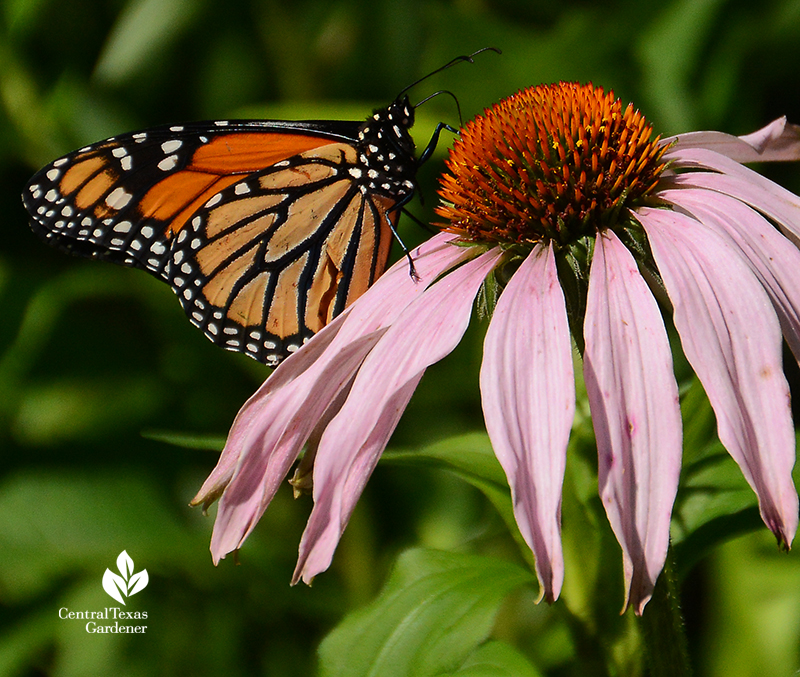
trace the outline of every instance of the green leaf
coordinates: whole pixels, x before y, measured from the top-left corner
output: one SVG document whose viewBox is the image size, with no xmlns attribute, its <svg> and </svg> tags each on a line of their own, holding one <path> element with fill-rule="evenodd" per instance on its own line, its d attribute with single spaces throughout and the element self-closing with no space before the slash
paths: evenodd
<svg viewBox="0 0 800 677">
<path fill-rule="evenodd" d="M 5 0 L 3 7 L 4 18 L 11 34 L 25 32 L 31 27 L 36 18 L 41 15 L 41 11 L 45 4 L 45 0 Z"/>
<path fill-rule="evenodd" d="M 526 657 L 512 646 L 500 641 L 490 641 L 478 648 L 464 663 L 460 669 L 447 675 L 441 675 L 441 677 L 538 677 L 542 674 L 528 661 Z"/>
<path fill-rule="evenodd" d="M 414 450 L 394 450 L 385 452 L 381 461 L 397 463 L 421 463 L 434 467 L 444 467 L 456 472 L 465 477 L 469 476 L 494 485 L 499 489 L 508 489 L 506 477 L 493 452 L 487 433 L 469 433 L 448 438 Z"/>
<path fill-rule="evenodd" d="M 509 592 L 534 580 L 530 573 L 511 563 L 493 558 L 415 548 L 401 555 L 383 591 L 372 604 L 349 615 L 320 645 L 321 674 L 325 677 L 422 677 L 446 674 L 462 666 L 470 655 L 488 636 L 500 604 Z"/>
<path fill-rule="evenodd" d="M 686 387 L 681 391 L 681 409 L 683 424 L 683 466 L 688 467 L 716 450 L 709 447 L 718 441 L 716 430 L 716 420 L 713 410 L 702 385 L 695 375 L 689 381 Z"/>
<path fill-rule="evenodd" d="M 717 20 L 724 6 L 723 0 L 678 0 L 660 8 L 660 14 L 647 29 L 639 31 L 635 49 L 643 71 L 646 91 L 664 123 L 667 130 L 695 129 L 700 103 L 697 96 L 692 95 L 691 84 L 701 61 L 708 56 L 708 41 L 718 27 Z"/>
<path fill-rule="evenodd" d="M 505 474 L 493 451 L 488 435 L 484 432 L 454 436 L 414 450 L 387 451 L 383 455 L 381 462 L 423 466 L 445 469 L 455 474 L 482 492 L 490 501 L 498 511 L 518 545 L 523 556 L 532 567 L 534 562 L 532 553 L 522 537 L 516 524 L 510 492 Z"/>
<path fill-rule="evenodd" d="M 759 515 L 756 496 L 745 480 L 740 469 L 719 442 L 709 446 L 707 455 L 685 468 L 673 514 L 671 531 L 676 563 L 676 576 L 680 581 L 697 561 L 718 545 L 730 539 L 758 528 L 762 525 Z"/>
<path fill-rule="evenodd" d="M 131 0 L 125 7 L 109 36 L 97 65 L 95 75 L 105 83 L 121 83 L 137 73 L 145 66 L 153 61 L 170 43 L 174 42 L 193 21 L 201 3 L 184 0 Z"/>
<path fill-rule="evenodd" d="M 46 445 L 65 440 L 82 440 L 114 431 L 125 425 L 135 425 L 158 409 L 162 401 L 160 386 L 155 380 L 146 376 L 138 376 L 112 382 L 101 380 L 60 379 L 41 385 L 30 385 L 22 391 L 18 409 L 12 423 L 12 428 L 17 438 L 28 445 Z"/>
<path fill-rule="evenodd" d="M 140 433 L 144 438 L 180 447 L 194 449 L 220 452 L 223 448 L 225 444 L 226 438 L 222 436 L 197 434 L 155 430 L 147 430 Z"/>
<path fill-rule="evenodd" d="M 720 544 L 740 535 L 759 528 L 762 524 L 759 515 L 756 496 L 746 481 L 740 469 L 717 438 L 715 415 L 702 385 L 695 376 L 690 381 L 681 398 L 681 408 L 684 425 L 683 466 L 680 485 L 672 515 L 671 532 L 676 579 L 682 580 L 696 562 Z"/>
</svg>

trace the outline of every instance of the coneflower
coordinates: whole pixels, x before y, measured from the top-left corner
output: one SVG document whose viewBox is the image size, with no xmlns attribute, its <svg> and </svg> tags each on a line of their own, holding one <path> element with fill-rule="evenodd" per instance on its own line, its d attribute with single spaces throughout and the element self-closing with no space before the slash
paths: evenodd
<svg viewBox="0 0 800 677">
<path fill-rule="evenodd" d="M 242 545 L 307 442 L 311 440 L 300 475 L 313 474 L 314 507 L 302 540 L 294 580 L 309 580 L 328 567 L 353 508 L 426 368 L 452 351 L 466 330 L 479 289 L 486 283 L 491 319 L 485 341 L 480 387 L 487 430 L 511 487 L 517 524 L 534 555 L 543 598 L 551 602 L 560 594 L 564 573 L 560 539 L 560 506 L 567 445 L 574 414 L 573 338 L 580 351 L 598 449 L 599 493 L 622 549 L 627 604 L 641 614 L 664 563 L 681 461 L 682 427 L 670 347 L 655 292 L 667 301 L 685 354 L 704 387 L 716 414 L 719 437 L 757 494 L 762 518 L 786 549 L 798 528 L 798 499 L 791 475 L 796 452 L 788 389 L 782 368 L 782 335 L 799 358 L 800 354 L 800 198 L 740 164 L 744 162 L 800 159 L 800 129 L 781 119 L 746 137 L 703 131 L 660 140 L 640 113 L 595 86 L 561 83 L 521 90 L 466 125 L 451 152 L 440 193 L 444 230 L 412 253 L 418 278 L 410 278 L 405 260 L 393 267 L 358 301 L 276 369 L 237 417 L 218 465 L 194 500 L 199 505 L 221 498 L 211 546 L 215 562 Z"/>
</svg>

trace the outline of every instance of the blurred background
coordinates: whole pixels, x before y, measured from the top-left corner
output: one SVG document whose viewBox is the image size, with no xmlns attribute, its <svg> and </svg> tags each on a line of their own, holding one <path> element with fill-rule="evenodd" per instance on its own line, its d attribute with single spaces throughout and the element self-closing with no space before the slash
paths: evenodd
<svg viewBox="0 0 800 677">
<path fill-rule="evenodd" d="M 491 45 L 503 50 L 441 72 L 410 91 L 415 102 L 444 87 L 456 94 L 465 120 L 523 87 L 560 80 L 593 81 L 639 107 L 662 135 L 703 128 L 745 134 L 782 115 L 800 123 L 800 0 L 670 0 L 665 2 L 561 0 L 295 0 L 4 0 L 0 8 L 0 578 L 0 675 L 303 675 L 316 673 L 316 648 L 344 616 L 375 598 L 399 553 L 413 544 L 518 557 L 492 504 L 475 488 L 447 469 L 381 462 L 362 499 L 330 569 L 310 587 L 288 585 L 311 498 L 293 501 L 288 486 L 278 495 L 234 565 L 230 558 L 214 568 L 207 549 L 213 520 L 187 504 L 217 460 L 216 451 L 238 409 L 269 373 L 250 359 L 217 349 L 190 325 L 169 288 L 140 271 L 70 258 L 40 243 L 29 230 L 19 194 L 35 169 L 68 151 L 114 134 L 166 123 L 218 118 L 365 118 L 412 82 L 455 57 Z M 791 675 L 800 668 L 800 558 L 781 554 L 753 512 L 753 498 L 731 507 L 741 518 L 727 541 L 685 565 L 682 591 L 691 653 L 699 675 Z M 483 326 L 476 320 L 468 337 L 446 361 L 430 369 L 396 432 L 391 449 L 412 449 L 450 436 L 483 431 L 477 383 Z M 536 589 L 519 592 L 502 610 L 496 631 L 547 675 L 589 675 L 556 607 L 532 607 Z M 123 549 L 150 575 L 148 589 L 129 601 L 129 610 L 148 610 L 148 634 L 136 637 L 89 636 L 81 624 L 60 621 L 57 609 L 84 610 L 110 606 L 99 579 Z M 436 156 L 420 171 L 421 197 L 409 209 L 424 222 L 434 219 L 436 180 L 452 136 L 444 132 Z M 437 121 L 460 124 L 454 100 L 442 95 L 420 107 L 413 133 L 424 148 Z M 762 167 L 768 176 L 800 194 L 800 167 Z M 617 611 L 622 602 L 618 549 L 607 566 Z M 427 237 L 421 228 L 405 217 L 400 232 L 409 247 Z M 166 443 L 167 434 L 199 436 L 206 450 Z M 580 579 L 578 559 L 565 574 Z"/>
</svg>

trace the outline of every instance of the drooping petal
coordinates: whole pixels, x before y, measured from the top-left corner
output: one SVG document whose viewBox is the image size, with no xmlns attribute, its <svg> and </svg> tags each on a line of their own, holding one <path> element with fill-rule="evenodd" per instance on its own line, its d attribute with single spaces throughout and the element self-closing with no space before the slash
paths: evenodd
<svg viewBox="0 0 800 677">
<path fill-rule="evenodd" d="M 791 161 L 800 159 L 800 126 L 786 122 L 786 117 L 782 116 L 760 129 L 749 134 L 738 137 L 754 148 L 758 154 L 757 159 L 748 159 L 738 160 L 742 162 L 765 161 Z"/>
<path fill-rule="evenodd" d="M 739 163 L 745 163 L 763 161 L 790 161 L 800 159 L 800 126 L 788 123 L 785 117 L 781 117 L 753 133 L 739 137 L 716 131 L 691 132 L 663 139 L 662 144 L 671 145 L 668 154 L 678 150 L 699 148 L 710 150 L 723 155 Z"/>
<path fill-rule="evenodd" d="M 758 496 L 762 518 L 783 545 L 789 546 L 795 534 L 798 520 L 798 500 L 791 476 L 795 453 L 788 387 L 782 369 L 780 326 L 767 294 L 738 251 L 715 232 L 688 216 L 663 209 L 640 208 L 634 215 L 644 226 L 657 265 L 674 308 L 674 321 L 689 361 L 703 385 L 716 414 L 719 438 L 736 461 Z"/>
<path fill-rule="evenodd" d="M 220 497 L 230 482 L 237 468 L 241 454 L 245 449 L 245 442 L 251 427 L 259 422 L 259 415 L 267 405 L 268 400 L 289 382 L 307 370 L 322 354 L 338 331 L 342 320 L 338 318 L 316 336 L 314 342 L 285 360 L 279 368 L 280 372 L 276 370 L 238 412 L 227 438 L 226 443 L 216 466 L 191 502 L 193 506 L 202 504 L 205 510 Z"/>
<path fill-rule="evenodd" d="M 559 595 L 563 581 L 564 567 L 560 535 L 561 498 L 568 440 L 574 416 L 575 394 L 571 341 L 564 297 L 557 275 L 553 249 L 536 246 L 507 283 L 496 305 L 486 337 L 480 379 L 482 403 L 487 431 L 498 459 L 506 472 L 511 490 L 515 517 L 523 537 L 535 555 L 541 597 L 552 603 Z"/>
<path fill-rule="evenodd" d="M 319 573 L 328 568 L 339 540 L 361 493 L 425 369 L 451 352 L 460 340 L 468 324 L 475 295 L 485 277 L 495 264 L 501 251 L 495 248 L 452 271 L 427 289 L 420 297 L 406 307 L 363 362 L 346 401 L 324 432 L 317 451 L 314 469 L 314 507 L 301 541 L 298 562 L 293 579 L 309 582 Z"/>
<path fill-rule="evenodd" d="M 614 233 L 609 231 L 597 238 L 591 267 L 584 330 L 585 341 L 584 366 L 585 380 L 597 442 L 600 495 L 612 527 L 622 548 L 626 591 L 625 609 L 630 602 L 639 615 L 649 600 L 667 554 L 670 519 L 680 473 L 682 442 L 682 422 L 670 348 L 660 311 L 632 256 Z"/>
<path fill-rule="evenodd" d="M 800 197 L 751 170 L 717 153 L 700 149 L 688 149 L 670 154 L 673 168 L 693 168 L 710 169 L 717 173 L 699 171 L 683 173 L 669 179 L 670 183 L 680 187 L 692 187 L 709 189 L 738 198 L 774 220 L 786 235 L 796 243 L 800 242 Z"/>
<path fill-rule="evenodd" d="M 748 263 L 756 274 L 767 292 L 778 315 L 784 335 L 796 358 L 800 361 L 800 250 L 776 230 L 763 216 L 735 198 L 716 192 L 690 188 L 686 189 L 660 191 L 659 197 L 687 211 L 708 226 L 728 235 L 742 251 Z"/>
<path fill-rule="evenodd" d="M 341 391 L 352 382 L 353 375 L 370 349 L 378 340 L 382 332 L 376 331 L 349 344 L 349 350 L 339 350 L 333 359 L 320 359 L 315 366 L 293 380 L 292 385 L 266 394 L 262 402 L 254 407 L 254 417 L 245 434 L 238 438 L 242 448 L 237 466 L 231 480 L 220 499 L 211 542 L 211 550 L 215 563 L 229 552 L 237 550 L 255 526 L 302 449 L 318 420 L 324 416 Z"/>
<path fill-rule="evenodd" d="M 394 318 L 443 272 L 470 255 L 468 250 L 450 245 L 451 236 L 437 236 L 413 252 L 418 280 L 410 278 L 407 261 L 397 263 L 351 308 L 325 328 L 301 350 L 284 361 L 243 408 L 233 426 L 221 460 L 220 476 L 213 477 L 212 491 L 216 491 L 236 459 L 236 464 L 220 501 L 211 544 L 214 562 L 240 547 L 263 513 L 318 422 L 326 413 L 341 391 L 348 387 L 365 356 L 377 342 Z M 206 500 L 202 490 L 196 501 Z"/>
</svg>

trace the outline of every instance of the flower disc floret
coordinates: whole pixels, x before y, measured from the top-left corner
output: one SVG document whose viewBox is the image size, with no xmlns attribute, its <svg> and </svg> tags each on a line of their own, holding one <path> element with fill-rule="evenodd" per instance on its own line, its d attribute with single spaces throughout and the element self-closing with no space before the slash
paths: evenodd
<svg viewBox="0 0 800 677">
<path fill-rule="evenodd" d="M 623 109 L 621 101 L 597 86 L 564 82 L 528 88 L 500 102 L 466 125 L 452 150 L 439 192 L 445 203 L 436 211 L 450 222 L 446 229 L 472 241 L 530 245 L 550 241 L 561 247 L 605 228 L 613 228 L 628 207 L 636 206 L 654 189 L 666 164 L 661 159 L 667 147 L 652 137 L 652 128 L 641 113 L 630 105 Z"/>
</svg>

